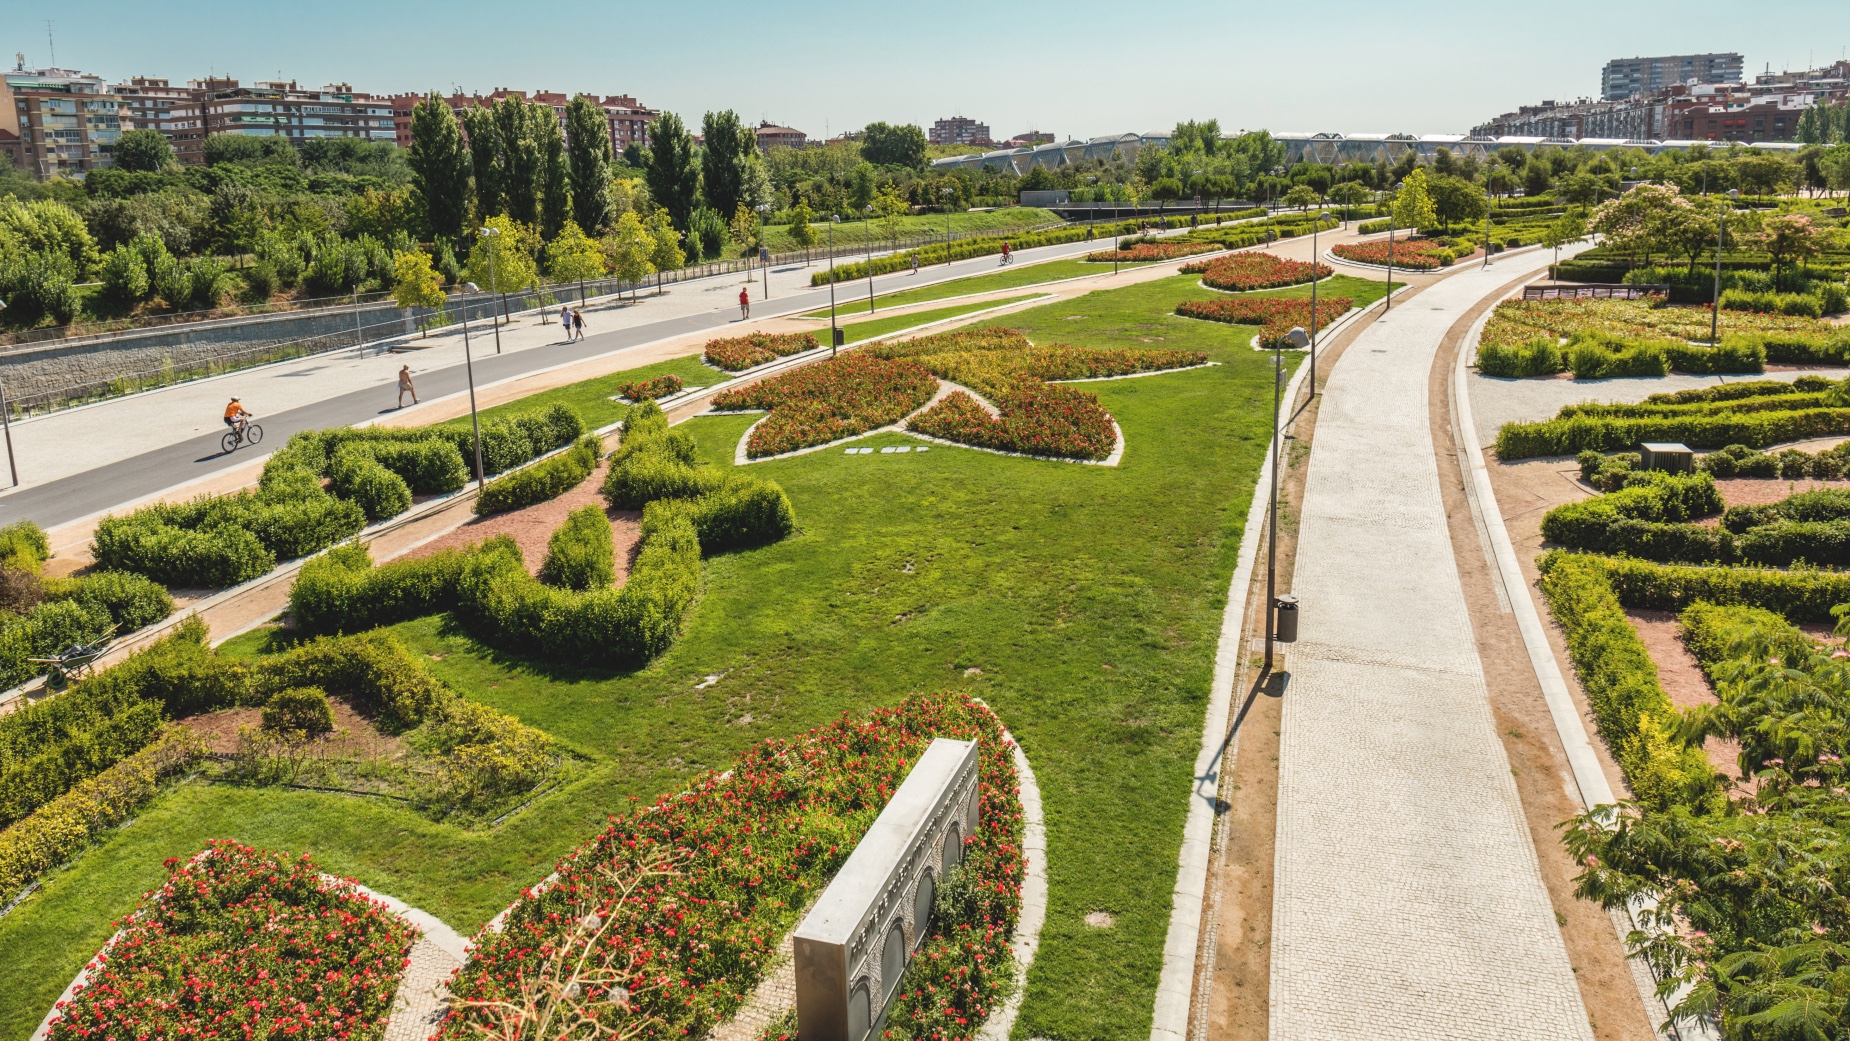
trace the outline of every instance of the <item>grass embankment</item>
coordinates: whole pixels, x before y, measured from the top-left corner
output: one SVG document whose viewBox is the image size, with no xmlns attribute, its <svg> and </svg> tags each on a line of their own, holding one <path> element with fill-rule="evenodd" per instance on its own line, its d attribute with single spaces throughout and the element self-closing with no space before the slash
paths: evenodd
<svg viewBox="0 0 1850 1041">
<path fill-rule="evenodd" d="M 1111 274 L 1111 265 L 1068 259 L 1006 268 L 992 273 L 970 276 L 877 297 L 877 305 L 885 307 L 894 307 L 960 296 L 1036 285 L 1090 275 Z M 836 314 L 867 313 L 867 301 L 863 296 L 857 300 L 844 299 L 838 306 Z M 802 317 L 828 319 L 829 312 L 823 308 Z M 1148 264 L 1124 264 L 1122 270 L 1146 267 Z M 925 268 L 924 273 L 929 275 L 933 269 Z"/>
<path fill-rule="evenodd" d="M 1058 222 L 1062 219 L 1048 209 L 1018 206 L 980 212 L 963 212 L 950 214 L 950 232 L 955 235 L 983 232 L 1001 232 Z M 874 249 L 891 248 L 891 237 L 878 221 L 845 221 L 834 226 L 834 247 L 838 257 L 864 249 L 871 238 Z M 922 237 L 942 237 L 946 231 L 946 216 L 926 214 L 899 217 L 898 236 L 901 241 Z M 771 225 L 764 229 L 766 243 L 773 254 L 801 252 L 803 248 L 789 239 L 789 225 Z M 829 231 L 827 217 L 819 217 L 810 223 L 818 241 L 810 252 L 825 263 L 828 255 Z M 739 251 L 732 249 L 725 255 L 736 256 Z"/>
<path fill-rule="evenodd" d="M 1049 835 L 1050 909 L 1018 1029 L 1022 1036 L 1140 1041 L 1148 1035 L 1185 812 L 1225 595 L 1267 434 L 1271 358 L 1248 347 L 1252 329 L 1176 318 L 1170 312 L 1178 298 L 1201 291 L 1184 275 L 1034 308 L 1007 320 L 1040 342 L 1206 350 L 1220 366 L 1086 386 L 1114 413 L 1128 440 L 1119 468 L 1035 461 L 943 446 L 923 455 L 816 453 L 754 465 L 753 473 L 780 482 L 796 506 L 802 532 L 780 544 L 708 559 L 705 594 L 681 639 L 661 658 L 633 674 L 562 668 L 486 650 L 435 616 L 395 627 L 456 690 L 546 730 L 586 759 L 578 776 L 496 827 L 471 830 L 430 821 L 389 800 L 192 782 L 165 794 L 0 922 L 0 1037 L 22 1039 L 139 895 L 161 881 L 163 857 L 191 855 L 212 837 L 313 854 L 323 866 L 435 913 L 468 935 L 632 799 L 681 789 L 695 770 L 727 767 L 747 746 L 926 690 L 967 689 L 992 703 L 1031 756 L 1045 802 Z M 705 461 L 725 467 L 754 416 L 698 418 L 685 424 Z M 591 402 L 603 386 L 549 392 Z M 1116 916 L 1110 929 L 1084 924 L 1093 910 Z M 862 444 L 915 443 L 903 435 L 881 434 Z"/>
<path fill-rule="evenodd" d="M 1005 298 L 964 304 L 864 321 L 842 326 L 845 334 L 844 343 L 854 343 L 884 336 L 909 328 L 1029 299 L 1036 294 L 1023 294 Z M 828 330 L 823 329 L 817 337 L 826 344 Z M 1007 316 L 997 321 L 1007 321 L 1014 316 Z M 883 307 L 887 301 L 881 300 Z"/>
</svg>

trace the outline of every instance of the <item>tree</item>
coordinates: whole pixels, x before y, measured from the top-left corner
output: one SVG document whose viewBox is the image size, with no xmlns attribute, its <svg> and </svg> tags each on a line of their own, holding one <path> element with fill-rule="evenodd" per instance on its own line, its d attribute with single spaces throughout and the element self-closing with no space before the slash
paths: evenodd
<svg viewBox="0 0 1850 1041">
<path fill-rule="evenodd" d="M 129 172 L 159 173 L 174 162 L 172 149 L 165 136 L 152 129 L 138 129 L 124 132 L 117 140 L 113 152 L 117 168 Z"/>
<path fill-rule="evenodd" d="M 1558 267 L 1560 247 L 1580 240 L 1586 236 L 1585 220 L 1574 211 L 1566 211 L 1543 228 L 1541 243 L 1554 251 L 1554 266 Z"/>
<path fill-rule="evenodd" d="M 806 266 L 809 262 L 809 250 L 816 244 L 818 237 L 810 221 L 814 214 L 808 205 L 799 201 L 789 212 L 791 221 L 787 228 L 787 233 L 794 244 L 805 251 Z"/>
<path fill-rule="evenodd" d="M 606 115 L 591 96 L 579 95 L 568 104 L 566 114 L 569 147 L 567 169 L 571 195 L 573 218 L 579 228 L 590 234 L 598 234 L 607 228 L 613 218 L 610 168 L 612 161 L 612 145 Z"/>
<path fill-rule="evenodd" d="M 559 124 L 550 106 L 534 104 L 528 110 L 540 165 L 537 188 L 538 198 L 539 222 L 542 234 L 548 240 L 557 235 L 571 217 L 568 175 L 564 151 L 565 144 Z"/>
<path fill-rule="evenodd" d="M 1172 177 L 1161 177 L 1150 184 L 1149 196 L 1159 201 L 1159 220 L 1162 220 L 1162 212 L 1168 202 L 1181 198 L 1183 193 L 1183 187 L 1179 179 Z"/>
<path fill-rule="evenodd" d="M 650 255 L 650 261 L 658 275 L 658 295 L 661 291 L 660 272 L 682 268 L 686 261 L 680 242 L 680 237 L 663 212 L 658 211 L 644 223 L 653 241 L 653 249 Z"/>
<path fill-rule="evenodd" d="M 747 205 L 741 202 L 735 211 L 729 227 L 734 242 L 740 247 L 742 256 L 751 256 L 759 243 L 759 216 Z"/>
<path fill-rule="evenodd" d="M 702 193 L 708 207 L 721 214 L 734 214 L 744 200 L 750 166 L 756 155 L 756 133 L 743 125 L 735 112 L 727 110 L 718 113 L 708 112 L 703 119 L 703 146 L 701 157 Z"/>
<path fill-rule="evenodd" d="M 1437 215 L 1428 187 L 1428 177 L 1424 168 L 1415 167 L 1403 180 L 1394 198 L 1392 211 L 1396 228 L 1417 229 L 1433 227 L 1437 222 Z"/>
<path fill-rule="evenodd" d="M 1479 221 L 1488 214 L 1487 200 L 1483 190 L 1472 182 L 1460 177 L 1443 175 L 1430 178 L 1429 190 L 1432 197 L 1435 213 L 1439 223 L 1446 225 Z"/>
<path fill-rule="evenodd" d="M 863 161 L 855 165 L 849 174 L 848 201 L 852 209 L 857 213 L 863 211 L 871 202 L 876 190 L 876 172 L 871 163 Z"/>
<path fill-rule="evenodd" d="M 492 108 L 498 147 L 495 164 L 502 195 L 502 211 L 522 225 L 538 224 L 541 216 L 541 192 L 546 171 L 542 142 L 537 131 L 539 118 L 552 119 L 550 108 L 530 104 L 517 95 L 509 95 L 496 102 Z"/>
<path fill-rule="evenodd" d="M 574 221 L 568 220 L 546 248 L 547 270 L 554 282 L 575 282 L 579 285 L 581 306 L 584 302 L 583 282 L 601 277 L 606 271 L 604 254 L 598 243 L 586 235 Z"/>
<path fill-rule="evenodd" d="M 484 222 L 490 217 L 504 212 L 500 172 L 500 135 L 492 110 L 486 107 L 472 107 L 464 111 L 462 123 L 467 135 L 475 192 L 476 220 Z"/>
<path fill-rule="evenodd" d="M 402 308 L 434 309 L 443 306 L 448 297 L 442 290 L 442 279 L 432 266 L 430 257 L 420 250 L 412 249 L 395 254 L 393 273 L 393 292 L 395 303 Z"/>
<path fill-rule="evenodd" d="M 1358 181 L 1346 181 L 1334 185 L 1330 192 L 1330 198 L 1344 209 L 1345 223 L 1348 218 L 1348 209 L 1366 201 L 1372 193 Z"/>
<path fill-rule="evenodd" d="M 1674 184 L 1645 184 L 1600 205 L 1586 222 L 1589 231 L 1605 236 L 1608 244 L 1618 250 L 1643 254 L 1647 267 L 1651 253 L 1667 247 L 1667 230 L 1673 223 L 1666 215 L 1691 206 Z M 1579 175 L 1572 175 L 1562 183 L 1567 184 Z"/>
<path fill-rule="evenodd" d="M 469 218 L 470 157 L 462 136 L 461 128 L 449 106 L 433 91 L 413 108 L 411 123 L 412 140 L 406 159 L 411 171 L 413 185 L 421 199 L 430 231 L 435 237 L 455 239 L 461 236 Z"/>
<path fill-rule="evenodd" d="M 494 229 L 497 234 L 478 237 L 468 261 L 466 278 L 487 291 L 499 294 L 521 291 L 538 283 L 538 275 L 533 253 L 538 236 L 531 225 L 523 225 L 506 215 L 496 215 L 484 222 L 484 227 Z"/>
<path fill-rule="evenodd" d="M 898 234 L 902 224 L 902 218 L 910 213 L 911 209 L 910 205 L 893 186 L 889 185 L 880 190 L 872 202 L 875 216 L 885 237 L 893 241 L 896 249 Z"/>
<path fill-rule="evenodd" d="M 1771 257 L 1776 286 L 1786 265 L 1814 257 L 1824 248 L 1830 233 L 1814 222 L 1810 215 L 1795 213 L 1787 213 L 1764 218 L 1760 228 L 1753 236 L 1754 240 Z"/>
<path fill-rule="evenodd" d="M 645 171 L 645 180 L 652 199 L 666 211 L 674 228 L 686 233 L 698 203 L 700 184 L 700 172 L 694 153 L 694 142 L 677 115 L 665 112 L 650 124 L 648 132 L 649 151 Z"/>
<path fill-rule="evenodd" d="M 1733 161 L 1732 165 L 1741 188 L 1744 192 L 1760 195 L 1770 195 L 1782 192 L 1797 180 L 1798 171 L 1796 165 L 1788 159 L 1778 155 L 1766 154 L 1745 156 Z"/>
<path fill-rule="evenodd" d="M 1319 198 L 1315 190 L 1307 185 L 1299 184 L 1287 191 L 1281 200 L 1281 204 L 1285 207 L 1298 209 L 1303 212 L 1310 207 L 1318 204 Z"/>
<path fill-rule="evenodd" d="M 269 223 L 260 193 L 245 184 L 226 182 L 212 194 L 209 209 L 214 242 L 222 252 L 240 256 L 253 248 L 262 232 L 268 229 Z"/>
<path fill-rule="evenodd" d="M 728 230 L 727 222 L 718 212 L 703 206 L 695 211 L 690 221 L 688 243 L 690 258 L 697 260 L 718 258 L 723 252 Z"/>
<path fill-rule="evenodd" d="M 621 280 L 632 284 L 632 299 L 635 286 L 658 268 L 654 262 L 660 252 L 660 242 L 632 211 L 622 214 L 617 220 L 610 234 L 603 240 L 602 249 L 608 259 L 610 270 Z M 674 237 L 673 228 L 663 226 L 672 245 Z M 678 258 L 679 247 L 675 244 L 674 251 Z"/>
<path fill-rule="evenodd" d="M 881 122 L 867 124 L 864 129 L 861 142 L 861 156 L 865 161 L 882 166 L 898 166 L 913 169 L 923 169 L 926 152 L 926 136 L 920 127 L 908 124 L 896 126 Z"/>
<path fill-rule="evenodd" d="M 1553 178 L 1547 162 L 1528 162 L 1523 168 L 1522 179 L 1523 191 L 1527 197 L 1533 198 L 1545 195 L 1551 190 Z"/>
</svg>

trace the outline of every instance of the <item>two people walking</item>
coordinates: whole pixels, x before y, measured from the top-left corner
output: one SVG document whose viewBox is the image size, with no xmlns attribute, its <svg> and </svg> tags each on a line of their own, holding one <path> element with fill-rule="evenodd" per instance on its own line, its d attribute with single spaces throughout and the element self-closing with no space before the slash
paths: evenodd
<svg viewBox="0 0 1850 1041">
<path fill-rule="evenodd" d="M 583 339 L 586 324 L 580 311 L 563 305 L 560 312 L 560 322 L 567 335 L 567 343 Z"/>
</svg>

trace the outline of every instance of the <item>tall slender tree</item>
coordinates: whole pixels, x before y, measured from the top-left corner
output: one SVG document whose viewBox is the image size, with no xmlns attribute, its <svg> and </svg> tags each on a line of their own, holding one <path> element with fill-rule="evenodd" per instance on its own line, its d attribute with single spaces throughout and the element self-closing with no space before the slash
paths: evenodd
<svg viewBox="0 0 1850 1041">
<path fill-rule="evenodd" d="M 592 97 L 580 94 L 569 103 L 566 114 L 568 143 L 567 168 L 574 221 L 590 236 L 600 235 L 611 222 L 613 208 L 610 187 L 610 170 L 613 154 L 608 122 L 603 111 Z"/>
<path fill-rule="evenodd" d="M 645 178 L 652 200 L 666 210 L 675 229 L 684 233 L 688 230 L 692 215 L 699 201 L 700 171 L 695 152 L 693 139 L 678 116 L 665 111 L 649 125 L 648 136 L 649 147 Z"/>
<path fill-rule="evenodd" d="M 708 112 L 703 119 L 703 147 L 701 155 L 702 189 L 708 207 L 720 214 L 733 214 L 744 199 L 750 164 L 756 159 L 756 139 L 754 131 L 744 126 L 733 110 L 716 113 Z"/>
<path fill-rule="evenodd" d="M 539 190 L 542 179 L 542 154 L 529 104 L 517 95 L 509 95 L 494 104 L 493 113 L 499 148 L 495 165 L 499 176 L 503 200 L 502 210 L 520 224 L 535 225 L 539 219 Z"/>
<path fill-rule="evenodd" d="M 557 115 L 550 106 L 542 104 L 529 105 L 529 121 L 535 141 L 540 164 L 537 181 L 539 221 L 543 237 L 549 240 L 556 236 L 571 217 L 564 140 Z"/>
<path fill-rule="evenodd" d="M 468 147 L 474 181 L 477 220 L 485 222 L 488 218 L 504 212 L 502 187 L 500 173 L 500 134 L 492 110 L 485 107 L 472 107 L 464 110 L 463 125 L 468 137 Z"/>
<path fill-rule="evenodd" d="M 412 183 L 422 199 L 427 222 L 434 236 L 454 241 L 460 237 L 467 221 L 470 202 L 470 155 L 464 144 L 461 128 L 447 104 L 434 91 L 414 107 L 411 127 L 412 141 L 406 157 L 412 172 Z"/>
</svg>

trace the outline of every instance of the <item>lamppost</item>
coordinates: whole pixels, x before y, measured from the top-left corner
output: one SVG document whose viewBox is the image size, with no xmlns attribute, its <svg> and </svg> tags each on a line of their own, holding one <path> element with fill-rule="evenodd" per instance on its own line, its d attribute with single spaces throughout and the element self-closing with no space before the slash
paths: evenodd
<svg viewBox="0 0 1850 1041">
<path fill-rule="evenodd" d="M 870 225 L 866 238 L 867 250 L 867 267 L 869 298 L 869 314 L 874 313 L 875 309 L 873 259 L 872 254 L 872 232 L 871 223 L 873 208 L 870 202 L 865 208 L 866 219 Z"/>
<path fill-rule="evenodd" d="M 469 395 L 472 426 L 474 440 L 475 470 L 479 493 L 485 482 L 482 449 L 473 377 L 472 356 L 468 319 L 469 302 L 464 301 L 461 308 L 465 343 L 465 364 Z"/>
<path fill-rule="evenodd" d="M 1295 327 L 1282 337 L 1274 341 L 1274 387 L 1275 393 L 1271 450 L 1272 459 L 1270 488 L 1265 660 L 1264 667 L 1268 675 L 1274 667 L 1274 648 L 1277 632 L 1278 599 L 1276 595 L 1276 570 L 1279 480 L 1283 376 L 1282 349 L 1287 345 L 1300 350 L 1308 346 L 1311 340 L 1302 327 Z"/>
<path fill-rule="evenodd" d="M 1087 238 L 1088 242 L 1093 241 L 1096 218 L 1096 210 L 1097 198 L 1088 199 L 1088 233 Z M 1088 194 L 1095 194 L 1098 178 L 1095 174 L 1087 178 L 1089 184 L 1093 186 L 1093 192 Z"/>
<path fill-rule="evenodd" d="M 1318 308 L 1318 278 L 1317 267 L 1319 260 L 1318 238 L 1321 216 L 1313 224 L 1313 252 L 1311 264 L 1311 272 L 1312 278 L 1311 289 L 1309 345 L 1311 370 L 1309 374 L 1310 386 L 1310 393 L 1314 397 L 1316 393 L 1316 339 L 1319 328 L 1317 312 Z"/>
<path fill-rule="evenodd" d="M 952 264 L 951 247 L 951 199 L 954 194 L 953 189 L 947 187 L 940 190 L 940 196 L 945 199 L 946 233 L 945 243 L 946 247 L 946 263 L 947 267 Z"/>
<path fill-rule="evenodd" d="M 768 261 L 769 257 L 765 234 L 762 229 L 768 226 L 768 219 L 773 211 L 770 204 L 762 204 L 755 208 L 760 214 L 759 248 L 758 255 L 763 278 L 763 295 L 765 300 L 769 299 L 770 294 Z"/>
<path fill-rule="evenodd" d="M 1718 332 L 1719 302 L 1720 292 L 1719 283 L 1722 261 L 1723 236 L 1725 229 L 1726 217 L 1731 208 L 1731 203 L 1740 197 L 1740 192 L 1736 189 L 1730 189 L 1725 195 L 1718 212 L 1718 227 L 1717 248 L 1711 313 L 1711 345 L 1719 345 Z"/>
<path fill-rule="evenodd" d="M 485 245 L 489 252 L 489 260 L 491 291 L 495 292 L 501 301 L 501 313 L 497 315 L 494 324 L 496 351 L 498 355 L 502 352 L 499 330 L 499 324 L 505 317 L 505 296 L 501 293 L 495 269 L 495 247 L 490 243 Z M 479 229 L 478 234 L 482 239 L 491 239 L 501 236 L 500 229 L 486 225 Z"/>
<path fill-rule="evenodd" d="M 833 248 L 834 227 L 840 222 L 840 215 L 833 212 L 830 216 L 829 234 L 830 296 L 831 345 L 831 359 L 835 357 L 840 341 L 840 334 L 837 324 L 836 310 L 835 271 Z"/>
<path fill-rule="evenodd" d="M 12 482 L 12 487 L 18 487 L 19 481 L 14 448 L 10 433 L 10 408 L 5 397 L 3 384 L 0 384 L 0 430 L 4 430 L 5 439 Z M 4 300 L 0 300 L 0 312 L 4 311 L 7 305 Z"/>
<path fill-rule="evenodd" d="M 1385 286 L 1386 295 L 1384 299 L 1384 316 L 1391 308 L 1392 274 L 1393 269 L 1394 251 L 1395 216 L 1390 208 L 1390 232 L 1387 271 Z"/>
</svg>

